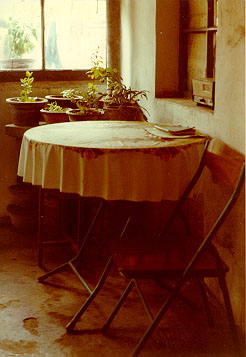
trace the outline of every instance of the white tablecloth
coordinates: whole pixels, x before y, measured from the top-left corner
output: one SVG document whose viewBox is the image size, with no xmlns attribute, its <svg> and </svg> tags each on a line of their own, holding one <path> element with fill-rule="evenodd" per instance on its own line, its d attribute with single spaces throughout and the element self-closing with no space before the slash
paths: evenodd
<svg viewBox="0 0 246 357">
<path fill-rule="evenodd" d="M 204 148 L 205 138 L 167 139 L 159 138 L 148 133 L 146 129 L 153 128 L 153 123 L 131 122 L 86 121 L 84 122 L 72 122 L 39 126 L 26 131 L 23 137 L 20 154 L 18 169 L 18 175 L 23 177 L 23 181 L 51 189 L 58 189 L 62 192 L 75 193 L 87 197 L 99 197 L 109 200 L 152 201 L 157 202 L 164 199 L 171 200 L 178 199 L 197 168 Z"/>
</svg>

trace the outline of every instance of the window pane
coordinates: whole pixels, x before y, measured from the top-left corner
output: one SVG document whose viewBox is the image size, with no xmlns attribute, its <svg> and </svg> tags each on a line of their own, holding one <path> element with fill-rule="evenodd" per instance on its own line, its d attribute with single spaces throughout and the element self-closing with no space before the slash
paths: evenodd
<svg viewBox="0 0 246 357">
<path fill-rule="evenodd" d="M 40 0 L 0 0 L 0 70 L 9 69 L 41 69 L 41 33 Z"/>
<path fill-rule="evenodd" d="M 99 45 L 99 52 L 105 61 L 106 55 L 106 0 L 45 0 L 45 60 L 47 69 L 87 69 L 91 67 L 91 57 Z"/>
</svg>

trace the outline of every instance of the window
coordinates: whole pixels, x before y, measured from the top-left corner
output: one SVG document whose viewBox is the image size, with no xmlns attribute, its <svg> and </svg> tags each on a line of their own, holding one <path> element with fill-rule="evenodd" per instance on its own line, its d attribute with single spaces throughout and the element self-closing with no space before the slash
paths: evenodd
<svg viewBox="0 0 246 357">
<path fill-rule="evenodd" d="M 215 74 L 216 44 L 217 18 L 217 4 L 218 0 L 156 0 L 156 65 L 155 94 L 156 98 L 180 97 L 191 98 L 192 94 L 192 79 L 203 78 L 213 78 Z"/>
<path fill-rule="evenodd" d="M 92 55 L 99 46 L 101 56 L 105 61 L 106 55 L 106 0 L 0 0 L 0 76 L 7 72 L 8 76 L 16 71 L 29 69 L 42 73 L 43 79 L 47 78 L 48 73 L 55 73 L 56 79 L 60 78 L 61 73 L 69 74 L 68 78 L 72 79 L 74 72 L 77 76 L 79 71 L 87 70 L 91 65 L 91 59 Z"/>
<path fill-rule="evenodd" d="M 215 58 L 217 22 L 217 0 L 181 0 L 180 5 L 180 91 L 186 96 L 190 97 L 192 92 L 192 78 L 214 78 L 215 74 Z"/>
</svg>

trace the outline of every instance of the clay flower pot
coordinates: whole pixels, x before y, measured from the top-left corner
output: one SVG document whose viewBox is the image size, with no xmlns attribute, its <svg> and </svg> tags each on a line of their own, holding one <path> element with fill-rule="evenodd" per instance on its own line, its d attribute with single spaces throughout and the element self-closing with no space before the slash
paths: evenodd
<svg viewBox="0 0 246 357">
<path fill-rule="evenodd" d="M 12 204 L 17 205 L 23 207 L 33 207 L 37 205 L 37 190 L 32 185 L 24 183 L 20 183 L 22 184 L 16 184 L 8 186 L 8 190 L 10 194 L 11 202 Z"/>
<path fill-rule="evenodd" d="M 38 218 L 37 210 L 35 210 L 31 207 L 22 207 L 18 205 L 13 204 L 9 204 L 6 208 L 9 214 L 11 222 L 15 231 L 25 233 L 31 233 L 36 231 L 37 230 L 37 226 Z"/>
<path fill-rule="evenodd" d="M 103 114 L 104 114 L 102 110 L 91 109 L 91 110 L 84 113 L 82 112 L 78 109 L 70 109 L 66 111 L 69 117 L 69 121 L 73 122 L 74 121 L 80 121 L 97 120 L 103 120 Z"/>
<path fill-rule="evenodd" d="M 15 125 L 20 126 L 38 126 L 40 121 L 41 117 L 40 109 L 42 109 L 48 101 L 47 99 L 43 98 L 36 98 L 34 102 L 23 102 L 18 99 L 21 97 L 15 97 L 11 98 L 7 98 L 6 101 L 10 106 L 13 122 Z"/>
<path fill-rule="evenodd" d="M 63 97 L 62 95 L 46 95 L 45 97 L 48 101 L 49 103 L 56 102 L 58 103 L 56 104 L 62 107 L 70 108 L 75 109 L 77 108 L 76 103 L 72 103 L 70 98 Z M 79 97 L 79 96 L 77 97 L 78 99 Z M 74 97 L 76 98 L 76 96 Z"/>
<path fill-rule="evenodd" d="M 140 121 L 140 114 L 141 112 L 139 108 L 134 106 L 119 107 L 115 106 L 106 106 L 104 110 L 104 114 L 105 120 L 111 120 L 130 121 Z"/>
<path fill-rule="evenodd" d="M 67 122 L 69 121 L 67 112 L 66 111 L 70 108 L 63 108 L 63 109 L 61 112 L 57 111 L 50 111 L 45 109 L 41 109 L 40 112 L 41 112 L 46 123 L 46 124 L 50 124 L 63 122 Z"/>
<path fill-rule="evenodd" d="M 26 59 L 22 58 L 20 59 L 1 59 L 0 62 L 0 68 L 3 69 L 26 69 L 35 68 L 35 64 L 36 60 L 34 59 Z"/>
</svg>

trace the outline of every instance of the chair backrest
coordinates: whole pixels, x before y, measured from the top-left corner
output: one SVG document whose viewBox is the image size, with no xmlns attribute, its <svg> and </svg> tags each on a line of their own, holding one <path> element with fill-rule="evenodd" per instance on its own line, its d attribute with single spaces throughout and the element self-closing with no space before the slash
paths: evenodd
<svg viewBox="0 0 246 357">
<path fill-rule="evenodd" d="M 159 237 L 165 235 L 169 228 L 172 224 L 178 212 L 184 203 L 196 184 L 204 170 L 205 165 L 211 171 L 212 175 L 217 181 L 222 183 L 231 188 L 235 186 L 241 170 L 245 171 L 244 170 L 244 155 L 225 144 L 221 141 L 217 139 L 212 139 L 211 141 L 207 140 L 205 144 L 203 155 L 198 168 L 194 175 L 177 204 L 168 221 L 163 230 L 159 233 Z M 242 181 L 244 180 L 242 176 Z"/>
<path fill-rule="evenodd" d="M 244 155 L 231 148 L 218 139 L 213 139 L 209 143 L 204 155 L 204 166 L 208 167 L 216 181 L 222 183 L 233 190 L 227 201 L 227 202 L 212 226 L 195 254 L 183 274 L 186 275 L 190 272 L 201 256 L 206 248 L 211 242 L 213 238 L 224 222 L 235 203 L 240 193 L 245 180 L 245 164 Z"/>
<path fill-rule="evenodd" d="M 217 139 L 212 139 L 209 143 L 206 154 L 205 160 L 205 164 L 209 169 L 214 177 L 219 181 L 231 188 L 234 187 L 239 177 L 245 159 L 243 154 L 233 149 L 221 141 Z"/>
</svg>

